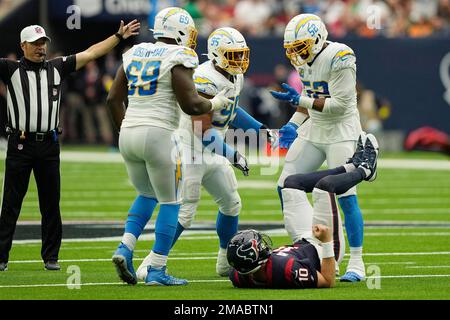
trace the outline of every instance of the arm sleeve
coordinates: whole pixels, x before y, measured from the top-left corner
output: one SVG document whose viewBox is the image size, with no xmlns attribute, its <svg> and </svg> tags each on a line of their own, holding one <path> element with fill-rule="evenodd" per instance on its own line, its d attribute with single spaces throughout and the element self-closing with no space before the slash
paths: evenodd
<svg viewBox="0 0 450 320">
<path fill-rule="evenodd" d="M 232 122 L 231 123 L 232 126 L 236 128 L 240 128 L 244 130 L 253 129 L 257 131 L 264 125 L 258 121 L 249 114 L 242 108 L 238 106 L 237 110 L 236 115 Z"/>
<path fill-rule="evenodd" d="M 326 98 L 322 113 L 333 114 L 344 114 L 348 108 L 352 107 L 352 102 L 356 97 L 356 74 L 355 70 L 348 68 L 332 72 L 332 75 L 329 82 L 329 91 L 332 98 Z"/>
<path fill-rule="evenodd" d="M 207 149 L 216 154 L 221 155 L 229 159 L 233 159 L 234 157 L 235 151 L 230 145 L 226 144 L 223 138 L 215 128 L 211 128 L 206 130 L 203 136 L 202 143 Z"/>
<path fill-rule="evenodd" d="M 62 79 L 66 78 L 69 74 L 76 71 L 76 55 L 72 55 L 68 56 L 60 57 L 51 60 L 53 64 L 60 74 L 60 75 Z"/>
</svg>

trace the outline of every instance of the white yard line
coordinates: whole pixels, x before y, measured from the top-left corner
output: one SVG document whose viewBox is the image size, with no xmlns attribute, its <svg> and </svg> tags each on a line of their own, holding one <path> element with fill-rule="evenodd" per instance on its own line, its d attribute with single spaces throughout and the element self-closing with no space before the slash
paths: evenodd
<svg viewBox="0 0 450 320">
<path fill-rule="evenodd" d="M 379 168 L 410 169 L 444 170 L 450 170 L 450 161 L 442 160 L 414 159 L 379 159 L 378 164 Z M 123 163 L 123 159 L 120 153 L 94 152 L 86 152 L 64 151 L 64 147 L 61 153 L 61 160 L 64 162 L 81 162 L 104 163 Z M 275 164 L 280 163 L 280 165 L 284 162 L 284 158 L 268 157 L 261 157 L 249 156 L 248 159 L 250 164 L 256 164 L 260 163 L 263 167 L 269 168 L 270 164 Z M 4 153 L 2 153 L 3 157 Z"/>
<path fill-rule="evenodd" d="M 449 232 L 374 232 L 366 232 L 364 236 L 376 236 L 374 237 L 383 236 L 391 236 L 395 237 L 399 236 L 403 237 L 414 236 L 421 236 L 425 237 L 430 236 L 450 236 Z M 190 240 L 217 240 L 216 231 L 211 230 L 203 231 L 196 230 L 192 231 L 192 235 L 189 235 L 189 231 L 187 231 L 179 238 L 185 241 Z M 103 242 L 120 241 L 123 236 L 112 236 L 110 237 L 86 238 L 81 238 L 63 239 L 63 243 L 92 242 Z M 287 236 L 287 231 L 283 228 L 271 229 L 263 232 L 271 236 Z M 12 244 L 16 245 L 41 244 L 41 239 L 34 239 L 32 240 L 14 240 Z M 154 233 L 150 234 L 142 234 L 139 241 L 151 241 L 155 239 Z M 385 228 L 384 225 L 378 228 Z M 374 230 L 374 226 L 369 229 Z"/>
<path fill-rule="evenodd" d="M 426 269 L 443 268 L 450 268 L 450 266 L 448 265 L 443 265 L 441 266 L 407 266 L 404 268 L 409 268 Z"/>
<path fill-rule="evenodd" d="M 0 285 L 0 289 L 7 288 L 25 288 L 48 287 L 65 287 L 69 288 L 79 286 L 102 286 L 106 285 L 129 286 L 122 282 L 100 282 L 98 283 L 91 283 L 69 284 L 65 283 L 47 284 L 40 284 L 18 285 Z M 397 279 L 420 278 L 433 278 L 450 277 L 450 274 L 432 274 L 430 275 L 402 275 L 380 276 L 370 276 L 367 278 L 376 279 L 391 279 L 395 278 Z M 210 283 L 229 282 L 229 279 L 207 279 L 203 280 L 187 280 L 191 283 Z"/>
<path fill-rule="evenodd" d="M 403 256 L 436 255 L 449 255 L 450 257 L 450 252 L 445 251 L 443 252 L 404 252 L 382 253 L 364 253 L 364 256 Z M 217 252 L 212 252 L 208 253 L 203 254 L 211 254 L 211 256 L 180 257 L 175 254 L 170 256 L 170 260 L 207 260 L 216 259 Z M 111 258 L 93 258 L 89 259 L 72 259 L 58 260 L 62 263 L 81 262 L 111 262 Z M 8 262 L 11 264 L 21 264 L 42 263 L 42 260 L 12 260 Z M 137 257 L 132 260 L 141 261 L 145 258 L 139 258 Z M 349 256 L 349 254 L 345 254 L 345 256 Z M 370 264 L 376 264 L 374 263 L 367 263 Z"/>
</svg>

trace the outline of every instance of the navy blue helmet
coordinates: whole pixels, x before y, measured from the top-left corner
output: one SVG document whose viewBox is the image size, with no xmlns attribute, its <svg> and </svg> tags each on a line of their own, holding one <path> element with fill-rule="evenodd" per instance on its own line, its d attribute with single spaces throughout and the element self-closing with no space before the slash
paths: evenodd
<svg viewBox="0 0 450 320">
<path fill-rule="evenodd" d="M 255 230 L 250 229 L 241 231 L 234 235 L 232 239 L 229 241 L 227 251 L 227 259 L 229 264 L 241 274 L 249 274 L 257 271 L 263 263 L 267 261 L 272 251 L 272 241 L 268 236 Z"/>
</svg>

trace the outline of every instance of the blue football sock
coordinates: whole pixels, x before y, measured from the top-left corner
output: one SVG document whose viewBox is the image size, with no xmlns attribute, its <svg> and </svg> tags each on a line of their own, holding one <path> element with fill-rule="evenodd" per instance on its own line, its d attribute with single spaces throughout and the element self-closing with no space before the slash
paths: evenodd
<svg viewBox="0 0 450 320">
<path fill-rule="evenodd" d="M 225 215 L 219 211 L 216 222 L 216 228 L 219 239 L 220 247 L 226 249 L 229 241 L 237 232 L 238 230 L 238 216 L 231 216 Z"/>
<path fill-rule="evenodd" d="M 162 255 L 167 256 L 172 246 L 173 240 L 176 232 L 178 219 L 178 215 L 180 207 L 180 204 L 161 204 L 159 213 L 156 221 L 155 228 L 155 242 L 152 250 L 156 253 Z"/>
<path fill-rule="evenodd" d="M 172 244 L 172 248 L 174 246 L 179 237 L 185 229 L 178 221 L 176 230 Z"/>
<path fill-rule="evenodd" d="M 145 197 L 140 195 L 137 196 L 129 210 L 128 216 L 125 225 L 125 233 L 130 233 L 134 235 L 137 239 L 141 234 L 145 226 L 150 219 L 155 208 L 158 203 L 156 199 Z"/>
<path fill-rule="evenodd" d="M 363 243 L 363 232 L 364 224 L 362 214 L 358 205 L 357 199 L 356 195 L 349 195 L 351 196 L 343 197 L 339 198 L 339 203 L 344 213 L 345 219 L 345 225 L 348 241 L 350 247 L 362 247 Z"/>
</svg>

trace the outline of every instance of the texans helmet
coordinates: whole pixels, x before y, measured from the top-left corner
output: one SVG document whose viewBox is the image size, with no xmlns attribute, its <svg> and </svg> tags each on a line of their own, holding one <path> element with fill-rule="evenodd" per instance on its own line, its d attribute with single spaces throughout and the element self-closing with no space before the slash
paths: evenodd
<svg viewBox="0 0 450 320">
<path fill-rule="evenodd" d="M 234 235 L 232 239 L 229 241 L 227 251 L 227 259 L 229 264 L 241 274 L 248 274 L 256 272 L 260 268 L 262 264 L 266 262 L 270 256 L 272 251 L 272 242 L 270 237 L 255 230 L 250 229 L 241 231 Z"/>
</svg>

